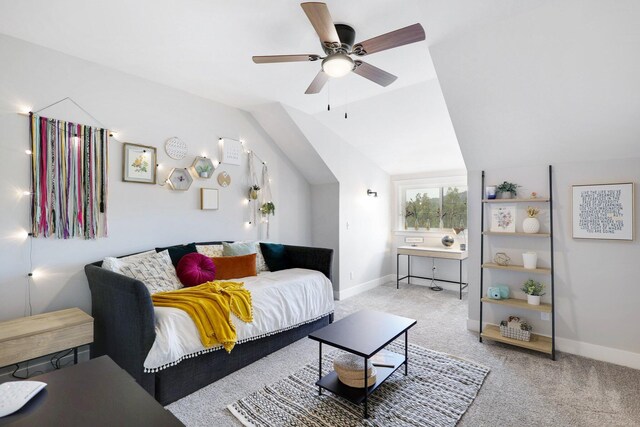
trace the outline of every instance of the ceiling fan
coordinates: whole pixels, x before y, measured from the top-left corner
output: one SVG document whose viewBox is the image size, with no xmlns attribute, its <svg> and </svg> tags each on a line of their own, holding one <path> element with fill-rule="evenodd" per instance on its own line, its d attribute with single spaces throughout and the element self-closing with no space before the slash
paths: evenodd
<svg viewBox="0 0 640 427">
<path fill-rule="evenodd" d="M 253 56 L 253 61 L 257 63 L 300 62 L 322 60 L 321 69 L 305 92 L 307 94 L 318 94 L 330 77 L 343 77 L 351 71 L 382 86 L 386 87 L 395 81 L 398 77 L 381 69 L 357 59 L 352 59 L 351 55 L 361 57 L 385 50 L 420 41 L 425 40 L 425 33 L 423 28 L 419 23 L 403 28 L 354 44 L 355 38 L 355 31 L 351 26 L 343 24 L 334 24 L 326 4 L 318 2 L 304 2 L 301 6 L 317 33 L 326 56 L 311 54 L 259 56 Z"/>
</svg>

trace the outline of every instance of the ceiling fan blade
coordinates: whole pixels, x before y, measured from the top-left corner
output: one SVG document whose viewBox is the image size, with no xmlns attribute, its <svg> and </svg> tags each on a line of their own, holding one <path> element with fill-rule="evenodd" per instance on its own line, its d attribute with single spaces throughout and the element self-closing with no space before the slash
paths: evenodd
<svg viewBox="0 0 640 427">
<path fill-rule="evenodd" d="M 420 41 L 425 40 L 425 33 L 422 25 L 418 23 L 413 25 L 384 34 L 361 42 L 354 45 L 353 49 L 353 53 L 359 56 L 362 56 Z"/>
<path fill-rule="evenodd" d="M 321 41 L 328 47 L 338 48 L 341 44 L 338 34 L 328 9 L 325 3 L 317 2 L 306 2 L 301 4 L 301 6 L 313 26 Z"/>
<path fill-rule="evenodd" d="M 324 71 L 320 70 L 314 79 L 305 92 L 305 94 L 316 94 L 320 92 L 325 84 L 329 80 L 329 76 Z"/>
<path fill-rule="evenodd" d="M 398 77 L 381 69 L 364 62 L 357 60 L 353 62 L 355 62 L 356 66 L 353 72 L 378 84 L 384 87 L 388 86 L 396 80 Z"/>
<path fill-rule="evenodd" d="M 301 54 L 299 55 L 281 55 L 259 56 L 253 56 L 252 58 L 254 63 L 260 64 L 261 63 L 268 63 L 291 62 L 300 62 L 315 61 L 321 58 L 317 55 L 311 54 Z"/>
</svg>

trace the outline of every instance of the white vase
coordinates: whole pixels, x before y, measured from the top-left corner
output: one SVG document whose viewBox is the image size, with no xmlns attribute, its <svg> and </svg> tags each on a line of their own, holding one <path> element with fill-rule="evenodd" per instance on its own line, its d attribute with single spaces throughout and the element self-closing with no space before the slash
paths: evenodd
<svg viewBox="0 0 640 427">
<path fill-rule="evenodd" d="M 529 295 L 527 295 L 527 300 L 528 304 L 533 305 L 540 305 L 540 302 L 541 296 Z"/>
<path fill-rule="evenodd" d="M 503 192 L 499 191 L 497 194 L 498 198 L 501 199 L 509 199 L 513 198 L 513 193 L 511 192 Z"/>
<path fill-rule="evenodd" d="M 523 229 L 524 233 L 533 234 L 538 233 L 540 228 L 540 224 L 539 220 L 535 217 L 527 217 L 523 222 Z"/>
<path fill-rule="evenodd" d="M 536 269 L 537 265 L 537 254 L 534 252 L 525 252 L 522 254 L 523 260 L 523 265 L 525 269 Z"/>
</svg>

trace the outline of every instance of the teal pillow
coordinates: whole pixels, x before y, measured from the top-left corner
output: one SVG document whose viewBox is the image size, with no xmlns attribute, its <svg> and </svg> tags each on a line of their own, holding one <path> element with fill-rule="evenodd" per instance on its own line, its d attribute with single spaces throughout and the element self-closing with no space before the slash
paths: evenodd
<svg viewBox="0 0 640 427">
<path fill-rule="evenodd" d="M 269 270 L 273 272 L 286 269 L 291 268 L 290 263 L 286 255 L 285 246 L 281 244 L 263 243 L 261 241 L 260 245 L 262 254 L 263 254 L 266 263 L 269 268 Z"/>
<path fill-rule="evenodd" d="M 256 253 L 256 248 L 254 242 L 240 242 L 232 243 L 222 242 L 223 248 L 222 256 L 238 256 L 254 254 Z"/>
</svg>

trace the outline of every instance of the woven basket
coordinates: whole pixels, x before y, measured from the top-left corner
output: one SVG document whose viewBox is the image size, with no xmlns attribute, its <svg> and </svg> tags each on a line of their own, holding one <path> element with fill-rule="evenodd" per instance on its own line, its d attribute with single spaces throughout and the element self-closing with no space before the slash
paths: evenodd
<svg viewBox="0 0 640 427">
<path fill-rule="evenodd" d="M 531 332 L 529 331 L 523 330 L 519 328 L 512 328 L 505 326 L 500 325 L 500 332 L 503 337 L 505 337 L 523 341 L 531 341 Z"/>
</svg>

